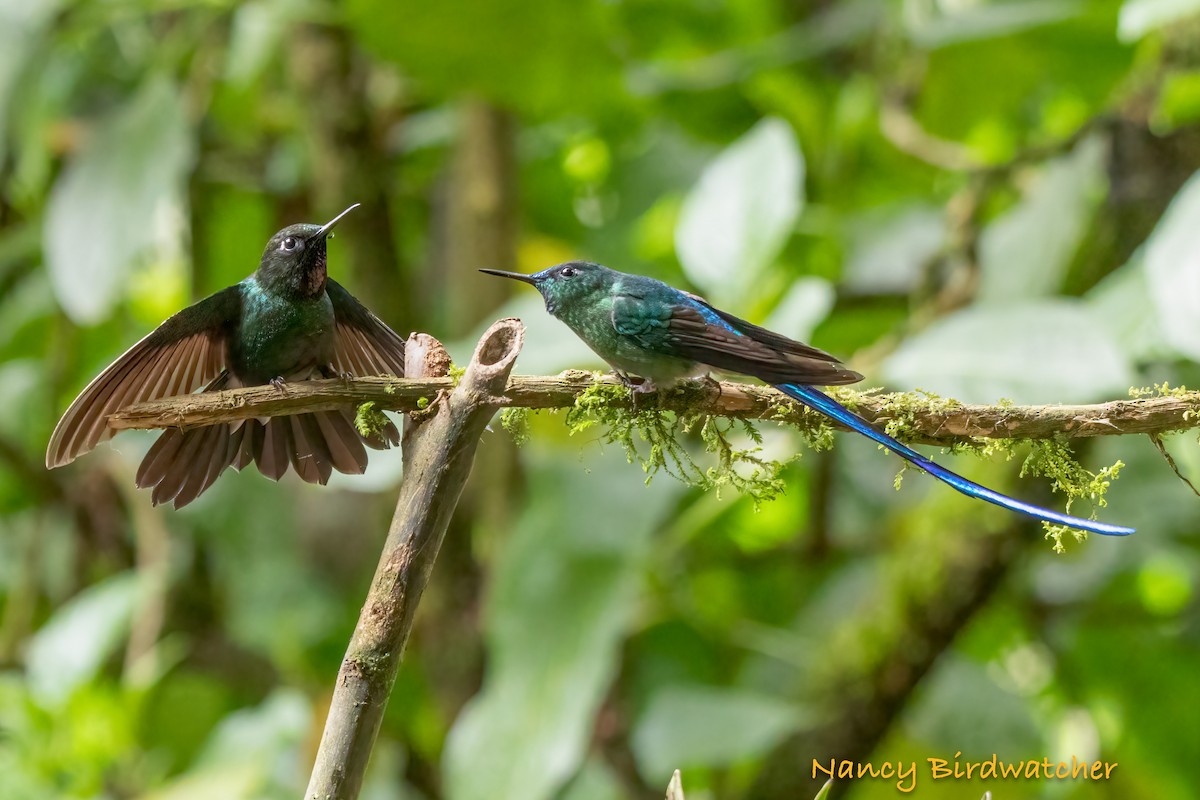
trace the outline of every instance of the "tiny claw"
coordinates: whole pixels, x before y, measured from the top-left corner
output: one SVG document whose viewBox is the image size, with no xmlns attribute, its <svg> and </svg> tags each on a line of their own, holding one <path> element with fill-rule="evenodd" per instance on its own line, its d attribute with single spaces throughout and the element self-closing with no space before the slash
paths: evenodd
<svg viewBox="0 0 1200 800">
<path fill-rule="evenodd" d="M 286 386 L 286 382 L 284 378 L 280 376 L 276 376 L 269 381 L 270 385 L 274 387 L 280 394 L 287 394 Z"/>
<path fill-rule="evenodd" d="M 321 366 L 320 371 L 323 377 L 340 379 L 344 382 L 348 383 L 355 377 L 349 372 L 338 370 L 332 363 Z"/>
</svg>

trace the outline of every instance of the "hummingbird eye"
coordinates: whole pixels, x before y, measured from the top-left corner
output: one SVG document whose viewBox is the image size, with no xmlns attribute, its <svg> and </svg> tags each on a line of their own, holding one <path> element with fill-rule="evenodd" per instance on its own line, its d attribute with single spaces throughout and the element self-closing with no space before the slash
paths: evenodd
<svg viewBox="0 0 1200 800">
<path fill-rule="evenodd" d="M 296 249 L 300 243 L 296 237 L 291 237 L 289 236 L 282 241 L 281 249 L 288 251 L 292 251 Z"/>
<path fill-rule="evenodd" d="M 565 267 L 560 270 L 560 275 L 565 278 L 570 278 L 577 274 L 577 270 L 572 267 Z"/>
</svg>

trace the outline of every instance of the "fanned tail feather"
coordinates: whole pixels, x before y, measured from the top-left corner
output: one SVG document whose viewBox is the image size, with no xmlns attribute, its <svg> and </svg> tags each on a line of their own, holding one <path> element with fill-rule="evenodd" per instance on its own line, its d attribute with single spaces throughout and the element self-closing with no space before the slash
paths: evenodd
<svg viewBox="0 0 1200 800">
<path fill-rule="evenodd" d="M 875 427 L 815 387 L 791 384 L 778 384 L 774 387 L 798 401 L 876 442 L 960 492 L 964 494 L 1034 518 L 1100 534 L 1121 536 L 1135 533 L 1132 528 L 1083 519 L 1030 504 L 1007 496 L 969 480 L 934 462 Z"/>
<path fill-rule="evenodd" d="M 170 502 L 177 509 L 189 504 L 206 491 L 230 465 L 239 470 L 254 462 L 264 476 L 276 481 L 291 467 L 306 482 L 325 485 L 334 469 L 347 474 L 361 474 L 367 467 L 366 446 L 382 450 L 399 442 L 399 432 L 392 423 L 376 434 L 364 438 L 352 425 L 352 412 L 334 410 L 259 420 L 250 418 L 240 424 L 226 423 L 191 429 L 168 428 L 149 450 L 138 470 L 136 483 L 139 488 L 153 488 L 152 502 L 156 505 Z"/>
</svg>

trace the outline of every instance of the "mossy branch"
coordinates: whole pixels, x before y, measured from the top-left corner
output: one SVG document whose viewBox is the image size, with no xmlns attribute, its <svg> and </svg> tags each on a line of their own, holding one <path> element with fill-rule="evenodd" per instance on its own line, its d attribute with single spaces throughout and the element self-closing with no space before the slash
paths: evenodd
<svg viewBox="0 0 1200 800">
<path fill-rule="evenodd" d="M 842 389 L 830 393 L 868 420 L 886 427 L 902 441 L 950 446 L 974 439 L 1049 439 L 1138 434 L 1158 434 L 1200 427 L 1200 392 L 1177 390 L 1089 405 L 987 405 L 965 404 L 924 393 L 896 393 L 858 392 Z M 259 417 L 292 414 L 373 403 L 375 409 L 409 412 L 423 408 L 441 392 L 454 388 L 452 377 L 416 379 L 366 378 L 345 381 L 336 379 L 288 384 L 284 392 L 265 386 L 170 398 L 134 405 L 110 417 L 113 429 L 188 427 Z M 690 383 L 658 394 L 638 396 L 639 410 L 649 408 L 687 414 L 786 422 L 815 433 L 828 428 L 828 420 L 766 386 L 730 382 Z M 578 399 L 596 385 L 617 387 L 616 378 L 580 371 L 568 371 L 556 376 L 511 376 L 504 394 L 493 399 L 497 407 L 540 409 L 575 408 Z M 603 402 L 614 409 L 635 410 L 629 392 L 605 392 Z"/>
</svg>

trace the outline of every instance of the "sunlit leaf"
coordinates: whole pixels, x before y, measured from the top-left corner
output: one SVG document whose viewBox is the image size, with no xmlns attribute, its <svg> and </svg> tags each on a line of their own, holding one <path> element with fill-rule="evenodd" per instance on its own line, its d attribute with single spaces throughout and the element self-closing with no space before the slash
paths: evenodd
<svg viewBox="0 0 1200 800">
<path fill-rule="evenodd" d="M 1146 273 L 1164 335 L 1168 342 L 1181 352 L 1195 359 L 1200 357 L 1200 279 L 1200 199 L 1200 173 L 1196 173 L 1181 188 L 1147 241 L 1144 253 Z"/>
<path fill-rule="evenodd" d="M 1017 305 L 971 307 L 944 318 L 902 344 L 883 364 L 883 376 L 894 389 L 922 388 L 967 402 L 994 402 L 1003 397 L 1020 403 L 1093 401 L 1113 392 L 1125 393 L 1133 379 L 1132 367 L 1117 345 L 1111 332 L 1076 301 L 1062 299 L 1031 302 Z"/>
<path fill-rule="evenodd" d="M 136 260 L 155 242 L 156 224 L 181 203 L 182 181 L 192 159 L 191 133 L 181 96 L 174 86 L 162 79 L 151 80 L 128 105 L 100 125 L 85 146 L 72 158 L 51 191 L 43 239 L 46 262 L 56 294 L 64 310 L 79 323 L 94 323 L 103 319 L 122 295 L 124 282 Z"/>
<path fill-rule="evenodd" d="M 1051 295 L 1059 288 L 1077 250 L 1088 230 L 1095 211 L 1103 200 L 1107 186 L 1106 173 L 1107 145 L 1099 136 L 1086 139 L 1068 156 L 1049 163 L 1018 205 L 985 229 L 980 239 L 981 283 L 977 297 L 984 302 L 1009 301 Z"/>
<path fill-rule="evenodd" d="M 1200 14 L 1200 0 L 1126 0 L 1121 7 L 1118 23 L 1118 35 L 1121 40 L 1127 42 L 1135 41 L 1152 31 L 1184 18 Z"/>
<path fill-rule="evenodd" d="M 118 646 L 127 632 L 136 605 L 138 594 L 138 577 L 130 573 L 121 573 L 85 589 L 60 608 L 51 619 L 36 632 L 30 642 L 26 662 L 31 695 L 40 703 L 47 706 L 56 706 L 66 699 L 76 687 L 90 680 Z"/>
<path fill-rule="evenodd" d="M 614 673 L 622 631 L 634 606 L 638 557 L 658 517 L 679 489 L 660 480 L 647 487 L 618 453 L 610 453 L 584 473 L 573 456 L 545 458 L 528 478 L 537 489 L 494 571 L 486 613 L 488 668 L 483 690 L 469 704 L 450 732 L 443 766 L 449 797 L 486 797 L 490 800 L 544 800 L 578 770 L 593 731 L 593 717 Z"/>
<path fill-rule="evenodd" d="M 718 300 L 743 291 L 776 258 L 792 231 L 804 203 L 804 158 L 791 128 L 780 119 L 766 118 L 721 153 L 706 169 L 684 202 L 675 235 L 677 254 L 690 280 Z"/>
<path fill-rule="evenodd" d="M 633 745 L 640 773 L 650 782 L 669 776 L 675 767 L 691 765 L 719 766 L 733 764 L 762 754 L 805 721 L 805 716 L 800 710 L 779 698 L 747 690 L 696 686 L 667 688 L 656 695 L 634 728 Z"/>
</svg>

